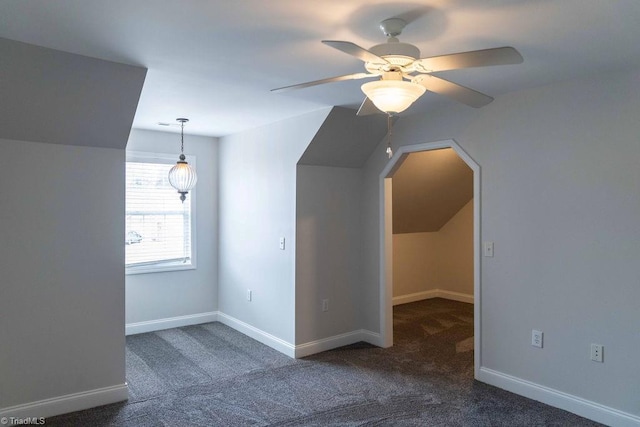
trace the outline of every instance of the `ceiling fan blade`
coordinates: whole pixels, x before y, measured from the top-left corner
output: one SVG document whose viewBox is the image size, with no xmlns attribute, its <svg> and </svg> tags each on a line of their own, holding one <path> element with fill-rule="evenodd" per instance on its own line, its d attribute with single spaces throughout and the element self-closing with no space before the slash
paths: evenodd
<svg viewBox="0 0 640 427">
<path fill-rule="evenodd" d="M 343 41 L 323 40 L 322 43 L 329 46 L 339 50 L 343 52 L 353 56 L 365 62 L 370 62 L 384 64 L 388 63 L 388 61 L 373 53 L 351 42 Z"/>
<path fill-rule="evenodd" d="M 523 58 L 519 52 L 513 47 L 502 47 L 496 48 L 472 51 L 419 59 L 413 63 L 416 67 L 417 71 L 428 73 L 448 70 L 468 68 L 488 66 L 514 64 L 518 64 L 523 62 Z"/>
<path fill-rule="evenodd" d="M 455 83 L 448 81 L 444 79 L 427 74 L 423 74 L 415 77 L 413 81 L 423 86 L 429 91 L 455 99 L 457 101 L 475 108 L 479 108 L 492 102 L 493 98 L 489 96 Z"/>
<path fill-rule="evenodd" d="M 354 74 L 345 75 L 322 79 L 299 84 L 292 85 L 274 89 L 271 90 L 271 92 L 281 92 L 295 89 L 299 89 L 327 83 L 348 80 L 362 79 L 364 78 L 375 77 L 379 76 L 377 74 L 363 73 L 356 73 Z"/>
<path fill-rule="evenodd" d="M 372 101 L 367 97 L 365 97 L 365 98 L 361 105 L 356 114 L 358 116 L 363 116 L 375 114 L 383 113 L 382 111 L 378 109 Z"/>
</svg>

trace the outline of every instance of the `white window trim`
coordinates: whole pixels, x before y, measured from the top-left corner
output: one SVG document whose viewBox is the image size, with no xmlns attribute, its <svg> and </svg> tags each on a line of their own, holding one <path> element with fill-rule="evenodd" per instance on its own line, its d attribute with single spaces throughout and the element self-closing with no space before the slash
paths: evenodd
<svg viewBox="0 0 640 427">
<path fill-rule="evenodd" d="M 197 266 L 197 261 L 196 214 L 197 210 L 196 205 L 197 198 L 195 188 L 188 192 L 187 198 L 191 203 L 191 263 L 186 265 L 181 262 L 167 263 L 156 265 L 140 265 L 127 267 L 125 264 L 125 275 L 131 275 L 155 273 L 160 273 L 176 271 L 195 270 Z M 126 151 L 126 162 L 136 162 L 161 163 L 174 164 L 178 159 L 178 154 L 144 152 L 140 151 Z M 196 169 L 196 158 L 192 155 L 185 154 L 186 160 Z M 177 191 L 175 197 L 179 197 Z"/>
</svg>

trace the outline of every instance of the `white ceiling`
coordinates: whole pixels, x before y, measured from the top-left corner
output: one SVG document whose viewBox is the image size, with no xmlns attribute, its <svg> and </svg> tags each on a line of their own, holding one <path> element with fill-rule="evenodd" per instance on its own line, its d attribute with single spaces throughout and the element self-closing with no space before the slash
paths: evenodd
<svg viewBox="0 0 640 427">
<path fill-rule="evenodd" d="M 187 133 L 215 136 L 222 136 L 334 105 L 357 107 L 363 98 L 358 81 L 347 81 L 278 94 L 271 93 L 270 89 L 322 78 L 363 71 L 362 62 L 319 42 L 324 39 L 348 40 L 367 48 L 386 40 L 378 28 L 379 21 L 391 17 L 403 17 L 411 22 L 399 39 L 419 46 L 423 57 L 493 47 L 512 46 L 522 52 L 524 64 L 452 71 L 439 75 L 495 97 L 507 92 L 597 73 L 640 67 L 640 0 L 431 0 L 427 1 L 329 0 L 306 1 L 296 0 L 24 0 L 18 1 L 0 0 L 0 37 L 16 40 L 98 58 L 144 66 L 149 69 L 134 122 L 134 128 L 178 131 L 177 127 L 167 129 L 159 126 L 158 122 L 174 122 L 177 117 L 190 117 Z M 434 94 L 427 94 L 405 114 L 423 112 L 449 101 Z"/>
</svg>

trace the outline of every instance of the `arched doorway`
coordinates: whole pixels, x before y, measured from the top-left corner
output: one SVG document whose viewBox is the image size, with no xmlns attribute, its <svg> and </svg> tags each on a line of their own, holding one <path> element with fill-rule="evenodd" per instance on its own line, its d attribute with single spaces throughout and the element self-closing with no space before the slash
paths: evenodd
<svg viewBox="0 0 640 427">
<path fill-rule="evenodd" d="M 393 243 L 392 177 L 411 153 L 451 148 L 473 172 L 473 271 L 474 319 L 474 370 L 477 375 L 480 364 L 481 327 L 480 323 L 481 301 L 480 270 L 480 167 L 455 141 L 451 140 L 412 145 L 401 147 L 387 165 L 380 176 L 380 218 L 380 321 L 381 341 L 385 347 L 393 346 Z"/>
</svg>

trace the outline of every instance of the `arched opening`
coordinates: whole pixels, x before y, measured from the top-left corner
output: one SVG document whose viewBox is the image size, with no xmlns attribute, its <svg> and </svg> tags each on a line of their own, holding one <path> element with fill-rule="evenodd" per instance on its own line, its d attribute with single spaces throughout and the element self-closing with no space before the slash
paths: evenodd
<svg viewBox="0 0 640 427">
<path fill-rule="evenodd" d="M 393 345 L 394 266 L 394 238 L 397 248 L 406 252 L 416 242 L 423 246 L 433 244 L 429 239 L 433 241 L 442 238 L 436 235 L 399 236 L 399 233 L 438 228 L 442 227 L 442 223 L 451 218 L 451 210 L 460 215 L 473 215 L 473 237 L 472 274 L 472 290 L 459 283 L 455 284 L 451 287 L 436 283 L 425 283 L 424 289 L 419 290 L 405 277 L 429 274 L 415 271 L 409 273 L 396 271 L 395 279 L 402 282 L 403 289 L 395 295 L 395 303 L 410 302 L 433 297 L 441 297 L 467 302 L 475 302 L 473 309 L 474 331 L 473 346 L 476 350 L 474 354 L 474 372 L 478 372 L 480 364 L 480 308 L 481 310 L 479 249 L 480 241 L 479 219 L 480 205 L 479 188 L 480 168 L 453 140 L 444 141 L 401 147 L 396 155 L 382 172 L 380 183 L 381 200 L 380 253 L 380 312 L 382 344 L 386 347 Z M 430 218 L 417 218 L 415 214 L 407 216 L 406 212 L 397 211 L 403 218 L 394 218 L 394 210 L 393 177 L 408 179 L 418 179 L 416 174 L 411 169 L 430 166 L 434 172 L 441 175 L 421 189 L 431 193 L 431 199 L 426 201 L 414 200 L 414 204 L 430 203 L 434 215 L 423 215 Z M 439 185 L 446 186 L 451 183 L 456 171 L 448 168 L 467 169 L 472 177 L 473 185 L 471 201 L 469 194 L 447 195 L 445 189 L 436 187 Z M 412 198 L 411 191 L 404 190 L 400 197 L 396 197 L 395 209 L 403 209 L 402 204 L 410 204 L 412 200 L 397 201 Z M 457 280 L 454 276 L 461 274 L 459 264 L 448 269 L 456 272 L 452 275 L 448 273 L 448 280 L 463 282 L 469 280 Z M 400 268 L 413 269 L 410 262 Z M 399 172 L 403 164 L 408 167 L 405 172 Z M 429 158 L 432 163 L 423 163 Z M 396 267 L 399 258 L 396 252 Z M 451 254 L 443 253 L 443 258 Z M 430 268 L 424 264 L 423 270 Z M 418 280 L 427 280 L 419 277 Z"/>
</svg>

